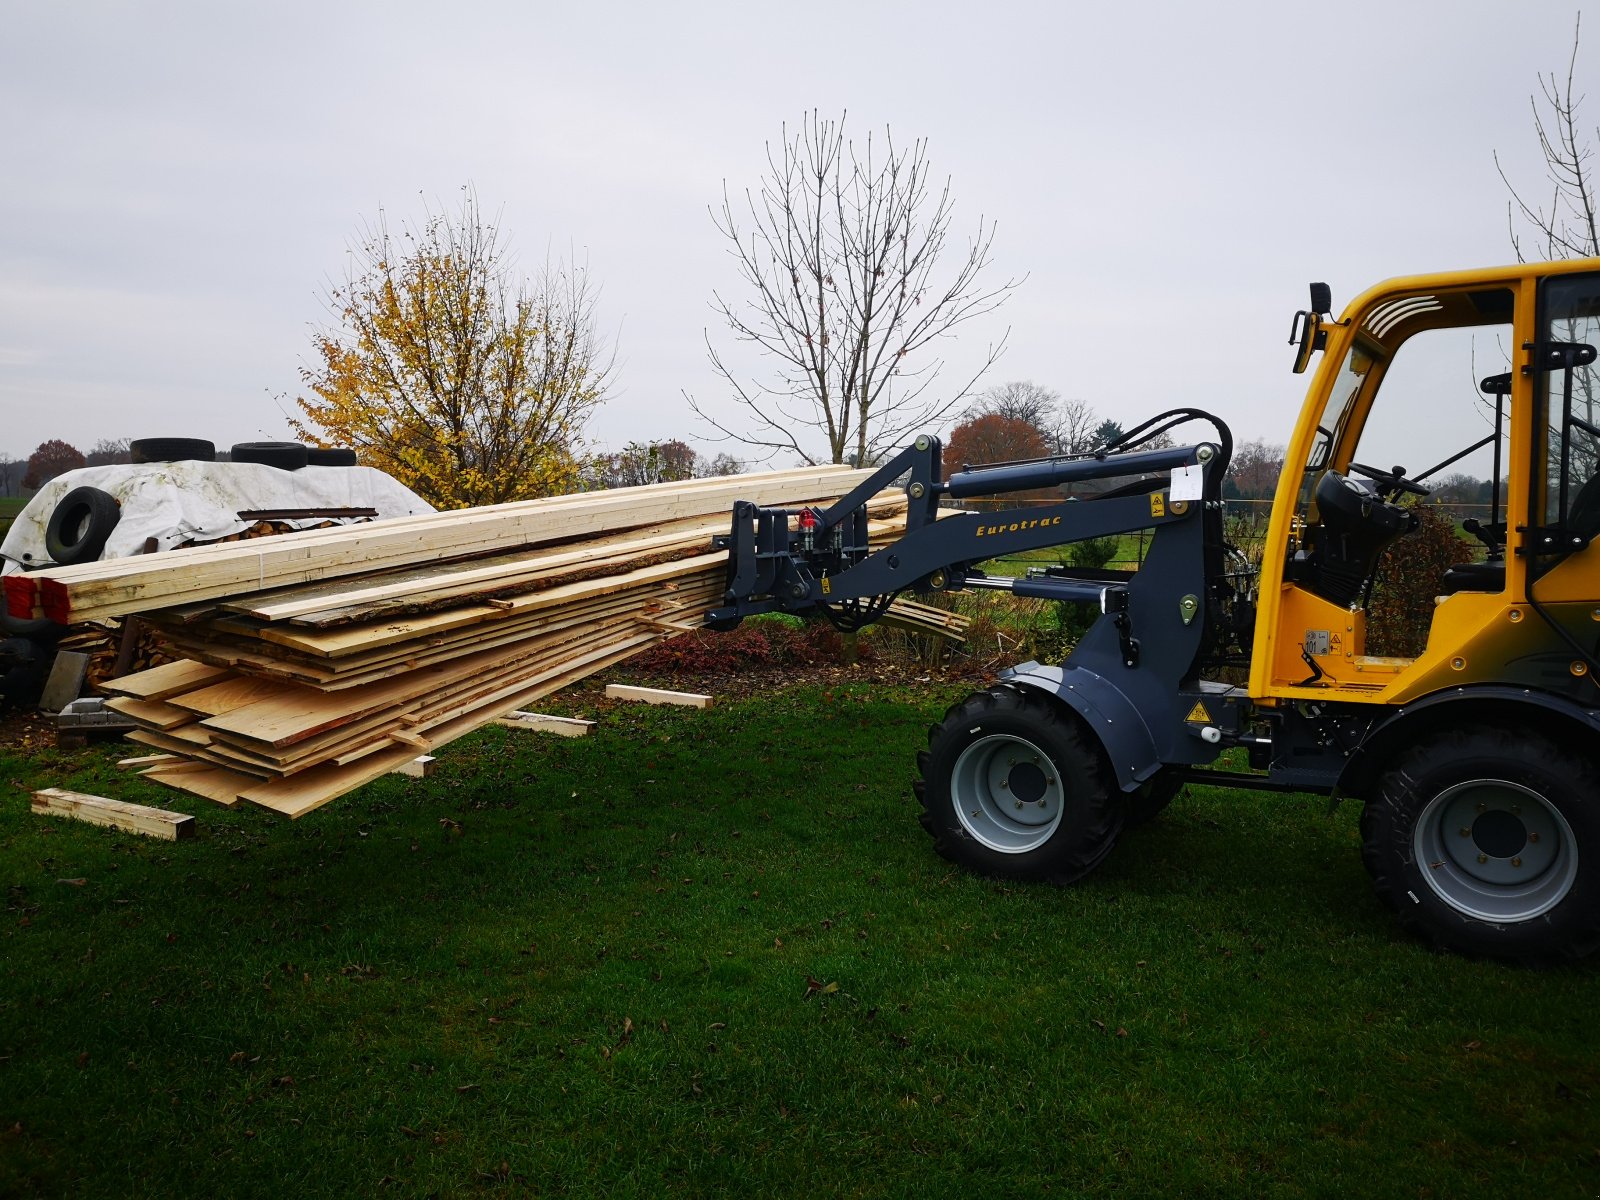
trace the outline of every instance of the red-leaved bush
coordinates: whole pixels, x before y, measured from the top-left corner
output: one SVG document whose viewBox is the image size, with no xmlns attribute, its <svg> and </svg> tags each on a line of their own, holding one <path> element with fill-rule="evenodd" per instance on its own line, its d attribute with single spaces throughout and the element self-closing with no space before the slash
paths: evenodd
<svg viewBox="0 0 1600 1200">
<path fill-rule="evenodd" d="M 630 660 L 630 665 L 649 670 L 690 675 L 723 673 L 755 667 L 828 665 L 843 662 L 840 635 L 824 622 L 813 622 L 802 625 L 783 620 L 749 619 L 734 630 L 722 634 L 703 630 L 674 637 L 645 651 Z M 861 643 L 861 657 L 867 657 L 868 645 Z"/>
</svg>

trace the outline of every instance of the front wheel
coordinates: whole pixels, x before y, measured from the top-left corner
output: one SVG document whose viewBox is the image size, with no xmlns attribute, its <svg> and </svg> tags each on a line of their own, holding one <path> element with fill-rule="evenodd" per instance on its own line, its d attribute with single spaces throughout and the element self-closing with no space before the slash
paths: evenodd
<svg viewBox="0 0 1600 1200">
<path fill-rule="evenodd" d="M 1362 816 L 1363 858 L 1381 899 L 1396 912 L 1403 926 L 1442 947 L 1466 953 L 1526 962 L 1577 959 L 1600 945 L 1600 775 L 1594 764 L 1531 732 L 1474 726 L 1433 737 L 1415 747 L 1383 775 Z"/>
<path fill-rule="evenodd" d="M 923 806 L 922 822 L 942 857 L 983 874 L 1012 879 L 1070 883 L 1090 872 L 1110 851 L 1124 823 L 1126 811 L 1102 754 L 1072 715 L 1051 700 L 1031 692 L 1001 687 L 978 693 L 951 709 L 930 732 L 929 749 L 918 757 L 922 776 L 915 788 Z"/>
</svg>

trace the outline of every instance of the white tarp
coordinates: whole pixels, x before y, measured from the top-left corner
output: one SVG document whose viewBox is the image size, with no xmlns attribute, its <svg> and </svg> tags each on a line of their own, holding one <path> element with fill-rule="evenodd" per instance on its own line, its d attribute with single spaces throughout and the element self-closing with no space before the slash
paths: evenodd
<svg viewBox="0 0 1600 1200">
<path fill-rule="evenodd" d="M 58 503 L 75 487 L 92 486 L 109 494 L 121 504 L 121 515 L 100 556 L 103 560 L 143 553 L 147 540 L 154 537 L 161 551 L 192 542 L 208 542 L 237 533 L 257 522 L 239 517 L 240 511 L 371 508 L 377 510 L 377 520 L 431 512 L 432 506 L 383 472 L 367 467 L 309 466 L 292 472 L 254 463 L 188 461 L 84 468 L 63 474 L 45 484 L 14 521 L 0 548 L 0 574 L 48 562 L 45 539 L 47 524 Z M 318 524 L 330 518 L 313 516 L 281 522 L 296 529 Z"/>
</svg>

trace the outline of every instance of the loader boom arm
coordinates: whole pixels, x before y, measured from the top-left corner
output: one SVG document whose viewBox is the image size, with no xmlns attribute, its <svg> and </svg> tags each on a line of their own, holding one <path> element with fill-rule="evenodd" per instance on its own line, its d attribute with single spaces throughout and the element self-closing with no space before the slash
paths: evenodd
<svg viewBox="0 0 1600 1200">
<path fill-rule="evenodd" d="M 939 500 L 1040 490 L 1064 484 L 1197 467 L 1203 472 L 1202 494 L 1211 501 L 1220 497 L 1220 474 L 1227 464 L 1217 445 L 1208 442 L 1157 449 L 1045 458 L 966 469 L 941 480 L 939 439 L 926 436 L 900 452 L 867 481 L 824 511 L 765 509 L 742 501 L 735 505 L 730 535 L 718 541 L 730 551 L 729 582 L 723 606 L 710 614 L 713 624 L 730 624 L 747 615 L 776 611 L 795 613 L 888 598 L 907 589 L 934 590 L 972 586 L 1002 587 L 1021 595 L 1094 601 L 1127 573 L 1052 571 L 1049 576 L 1011 581 L 987 576 L 976 565 L 996 557 L 1194 519 L 1205 501 L 1170 501 L 1165 479 L 1102 496 L 986 512 L 939 513 Z M 903 478 L 908 505 L 904 534 L 891 544 L 873 551 L 869 543 L 866 501 Z"/>
</svg>

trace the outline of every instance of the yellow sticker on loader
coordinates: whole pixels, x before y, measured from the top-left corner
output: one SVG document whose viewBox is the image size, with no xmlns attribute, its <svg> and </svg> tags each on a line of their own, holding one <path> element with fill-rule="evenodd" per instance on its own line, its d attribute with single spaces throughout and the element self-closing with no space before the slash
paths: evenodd
<svg viewBox="0 0 1600 1200">
<path fill-rule="evenodd" d="M 1186 717 L 1185 721 L 1189 723 L 1212 724 L 1212 718 L 1202 701 L 1197 701 Z"/>
<path fill-rule="evenodd" d="M 1152 517 L 1162 517 L 1166 513 L 1164 493 L 1160 492 L 1150 493 L 1150 508 Z"/>
</svg>

